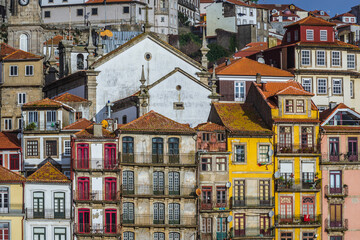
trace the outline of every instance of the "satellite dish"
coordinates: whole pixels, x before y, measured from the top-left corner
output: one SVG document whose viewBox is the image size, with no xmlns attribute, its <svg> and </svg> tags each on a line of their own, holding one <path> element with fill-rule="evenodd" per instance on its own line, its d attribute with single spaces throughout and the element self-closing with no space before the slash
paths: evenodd
<svg viewBox="0 0 360 240">
<path fill-rule="evenodd" d="M 260 63 L 266 64 L 265 63 L 265 62 L 264 58 L 260 57 L 259 57 L 257 61 Z"/>
<path fill-rule="evenodd" d="M 273 156 L 274 152 L 271 148 L 268 152 L 268 156 L 271 156 L 269 157 Z"/>
<path fill-rule="evenodd" d="M 274 211 L 271 211 L 268 213 L 269 217 L 273 217 L 274 215 Z"/>
<path fill-rule="evenodd" d="M 22 137 L 22 133 L 18 133 L 17 135 L 17 139 L 19 139 L 19 141 Z"/>
<path fill-rule="evenodd" d="M 227 222 L 229 222 L 229 223 L 233 220 L 233 216 L 231 215 L 230 214 L 227 218 Z"/>
<path fill-rule="evenodd" d="M 231 186 L 231 182 L 227 182 L 226 185 L 227 188 L 230 188 Z"/>
<path fill-rule="evenodd" d="M 274 173 L 274 175 L 275 179 L 279 179 L 280 177 L 280 172 L 278 171 Z"/>
<path fill-rule="evenodd" d="M 196 195 L 199 196 L 201 195 L 201 189 L 199 188 L 197 189 L 196 190 Z"/>
</svg>

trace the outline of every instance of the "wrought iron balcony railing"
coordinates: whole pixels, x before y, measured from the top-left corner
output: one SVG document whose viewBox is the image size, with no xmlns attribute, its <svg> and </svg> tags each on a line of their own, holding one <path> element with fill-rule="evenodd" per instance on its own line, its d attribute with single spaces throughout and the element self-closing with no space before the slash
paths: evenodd
<svg viewBox="0 0 360 240">
<path fill-rule="evenodd" d="M 271 238 L 275 237 L 275 229 L 271 227 L 266 229 L 254 228 L 249 228 L 247 227 L 243 229 L 234 229 L 233 231 L 233 235 L 235 239 L 256 238 L 263 238 L 261 239 L 267 238 Z"/>
<path fill-rule="evenodd" d="M 23 214 L 25 213 L 24 204 L 7 204 L 7 207 L 2 207 L 0 209 L 0 216 L 3 215 L 9 214 L 14 215 L 19 214 Z M 6 204 L 2 205 L 4 206 Z"/>
<path fill-rule="evenodd" d="M 200 210 L 205 211 L 228 211 L 230 209 L 230 205 L 228 200 L 226 199 L 225 201 L 217 202 L 216 200 L 212 202 L 206 201 L 201 201 L 200 208 Z"/>
<path fill-rule="evenodd" d="M 278 227 L 296 226 L 301 226 L 299 227 L 306 226 L 320 226 L 321 222 L 321 215 L 275 215 L 275 226 Z"/>
<path fill-rule="evenodd" d="M 113 159 L 109 160 L 105 159 L 73 159 L 72 165 L 74 169 L 74 170 L 83 171 L 112 171 L 119 170 L 119 163 L 118 159 Z"/>
<path fill-rule="evenodd" d="M 231 208 L 273 208 L 275 203 L 275 201 L 274 197 L 262 197 L 264 198 L 256 197 L 243 197 L 233 196 L 232 198 L 231 196 L 231 201 L 232 205 Z"/>
<path fill-rule="evenodd" d="M 121 191 L 123 196 L 129 196 L 134 195 L 139 196 L 160 195 L 181 196 L 185 197 L 196 196 L 195 192 L 196 190 L 195 186 L 188 186 L 184 185 L 176 186 L 162 186 L 146 185 L 142 184 L 132 185 L 127 184 L 129 185 L 121 185 Z"/>
<path fill-rule="evenodd" d="M 348 219 L 344 219 L 339 221 L 335 220 L 333 221 L 327 218 L 326 220 L 325 218 L 325 231 L 330 232 L 343 232 L 348 230 Z"/>
<path fill-rule="evenodd" d="M 196 164 L 196 161 L 195 154 L 161 154 L 141 153 L 122 153 L 120 154 L 121 158 L 121 163 L 138 164 L 192 164 Z"/>
<path fill-rule="evenodd" d="M 78 224 L 74 224 L 74 230 L 75 234 L 80 235 L 119 235 L 121 232 L 121 228 L 120 224 L 103 224 L 105 225 L 99 224 L 92 224 L 94 225 L 88 224 L 82 224 L 76 223 Z"/>
<path fill-rule="evenodd" d="M 172 216 L 165 216 L 162 218 L 155 217 L 154 215 L 139 214 L 131 215 L 132 216 L 122 214 L 121 219 L 122 224 L 125 225 L 136 225 L 140 226 L 161 225 L 170 225 L 191 226 L 196 226 L 197 224 L 197 217 L 194 215 L 189 216 L 183 215 L 180 214 L 179 218 L 175 218 L 175 216 L 171 217 Z"/>
<path fill-rule="evenodd" d="M 293 144 L 277 144 L 275 145 L 276 153 L 279 154 L 320 154 L 320 145 L 311 145 Z"/>
<path fill-rule="evenodd" d="M 95 201 L 108 202 L 119 201 L 120 199 L 120 191 L 115 192 L 111 192 L 101 191 L 91 190 L 93 191 L 85 192 L 74 191 L 73 196 L 74 200 L 77 201 L 88 201 L 97 202 Z"/>
<path fill-rule="evenodd" d="M 325 196 L 328 198 L 336 197 L 340 197 L 342 198 L 348 196 L 348 186 L 346 185 L 341 186 L 337 187 L 330 187 L 327 185 L 326 184 L 324 188 Z"/>
<path fill-rule="evenodd" d="M 35 218 L 44 219 L 70 219 L 71 217 L 71 211 L 68 209 L 66 209 L 62 211 L 59 209 L 35 209 L 27 208 L 26 211 L 26 218 L 29 219 L 37 219 Z"/>
<path fill-rule="evenodd" d="M 344 153 L 336 153 L 332 154 L 328 153 L 322 153 L 321 156 L 321 164 L 334 165 L 351 164 L 349 165 L 360 164 L 360 157 L 357 153 L 351 152 L 346 152 Z"/>
<path fill-rule="evenodd" d="M 303 179 L 285 178 L 281 175 L 280 179 L 276 179 L 275 183 L 276 185 L 276 191 L 280 192 L 285 191 L 285 192 L 290 191 L 320 191 L 321 187 L 321 179 L 310 178 L 308 177 L 304 178 L 304 174 L 306 174 L 307 173 L 303 173 Z"/>
</svg>

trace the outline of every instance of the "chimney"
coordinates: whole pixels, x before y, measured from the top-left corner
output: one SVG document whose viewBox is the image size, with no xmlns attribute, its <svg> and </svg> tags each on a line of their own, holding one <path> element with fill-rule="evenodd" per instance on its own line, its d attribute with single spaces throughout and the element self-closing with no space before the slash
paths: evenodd
<svg viewBox="0 0 360 240">
<path fill-rule="evenodd" d="M 262 74 L 258 73 L 256 75 L 256 83 L 259 84 L 261 83 L 261 75 Z"/>
<path fill-rule="evenodd" d="M 329 108 L 332 109 L 336 107 L 337 103 L 335 102 L 329 102 Z"/>
<path fill-rule="evenodd" d="M 93 133 L 94 137 L 100 137 L 104 136 L 102 134 L 102 124 L 96 123 L 95 122 L 93 129 L 94 130 Z"/>
</svg>

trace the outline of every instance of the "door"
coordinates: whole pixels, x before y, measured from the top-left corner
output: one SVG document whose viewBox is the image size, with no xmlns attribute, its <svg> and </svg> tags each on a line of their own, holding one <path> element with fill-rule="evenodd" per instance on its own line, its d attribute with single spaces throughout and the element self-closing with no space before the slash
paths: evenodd
<svg viewBox="0 0 360 240">
<path fill-rule="evenodd" d="M 169 224 L 180 224 L 180 204 L 175 203 L 171 203 L 168 205 L 169 211 Z"/>
<path fill-rule="evenodd" d="M 330 171 L 330 192 L 331 194 L 342 193 L 342 180 L 341 171 Z"/>
<path fill-rule="evenodd" d="M 288 196 L 281 196 L 280 199 L 280 222 L 292 222 L 293 214 L 293 201 L 292 197 Z"/>
<path fill-rule="evenodd" d="M 34 218 L 44 218 L 44 193 L 42 192 L 34 192 L 33 195 L 33 210 Z"/>
<path fill-rule="evenodd" d="M 358 155 L 357 150 L 358 152 L 357 141 L 357 137 L 349 137 L 348 140 L 348 155 L 347 153 L 349 161 L 358 161 Z"/>
<path fill-rule="evenodd" d="M 8 213 L 9 211 L 9 197 L 8 188 L 4 187 L 1 187 L 0 190 L 0 213 Z"/>
<path fill-rule="evenodd" d="M 306 196 L 308 197 L 303 197 L 302 202 L 302 213 L 303 221 L 305 222 L 314 221 L 315 219 L 314 215 L 315 211 L 315 202 L 314 197 L 312 197 Z"/>
<path fill-rule="evenodd" d="M 282 152 L 291 152 L 292 146 L 292 136 L 291 127 L 287 126 L 283 126 L 279 128 L 279 151 Z"/>
<path fill-rule="evenodd" d="M 163 139 L 161 138 L 153 138 L 152 141 L 152 162 L 155 163 L 163 163 Z"/>
<path fill-rule="evenodd" d="M 303 152 L 312 152 L 313 144 L 313 128 L 311 127 L 302 127 L 301 132 L 301 148 Z"/>
<path fill-rule="evenodd" d="M 262 234 L 264 236 L 271 236 L 270 221 L 270 217 L 266 214 L 261 214 L 260 217 L 260 234 Z"/>
<path fill-rule="evenodd" d="M 134 172 L 130 171 L 123 171 L 122 188 L 123 194 L 134 194 Z"/>
<path fill-rule="evenodd" d="M 89 233 L 90 231 L 90 210 L 88 209 L 79 209 L 78 212 L 78 224 L 79 222 L 78 228 L 78 232 L 81 233 Z"/>
<path fill-rule="evenodd" d="M 179 138 L 169 138 L 168 146 L 169 150 L 169 162 L 172 163 L 179 163 Z"/>
<path fill-rule="evenodd" d="M 226 240 L 227 238 L 227 218 L 223 218 L 219 217 L 217 219 L 217 227 L 216 240 Z"/>
<path fill-rule="evenodd" d="M 212 209 L 212 187 L 210 186 L 203 186 L 202 189 L 202 196 L 201 209 L 206 210 Z"/>
<path fill-rule="evenodd" d="M 330 204 L 330 227 L 342 227 L 342 205 L 340 204 Z"/>
<path fill-rule="evenodd" d="M 88 169 L 89 167 L 89 145 L 87 144 L 77 144 L 77 168 L 84 169 Z"/>
<path fill-rule="evenodd" d="M 55 218 L 65 218 L 65 193 L 61 192 L 55 192 L 54 195 L 54 214 Z"/>
<path fill-rule="evenodd" d="M 202 217 L 202 222 L 201 235 L 201 239 L 207 240 L 211 240 L 213 239 L 212 236 L 212 218 L 210 217 Z"/>
<path fill-rule="evenodd" d="M 158 171 L 153 173 L 153 194 L 156 195 L 164 195 L 164 172 L 163 172 Z"/>
<path fill-rule="evenodd" d="M 78 200 L 89 200 L 89 178 L 85 177 L 82 177 L 78 178 Z"/>
<path fill-rule="evenodd" d="M 105 233 L 116 233 L 117 227 L 117 213 L 116 209 L 106 209 L 105 212 Z"/>
<path fill-rule="evenodd" d="M 245 236 L 245 214 L 235 214 L 235 223 L 234 221 L 235 227 L 234 225 L 235 229 L 235 236 L 238 237 Z"/>
<path fill-rule="evenodd" d="M 234 207 L 246 206 L 245 205 L 245 180 L 235 180 L 234 183 Z"/>
<path fill-rule="evenodd" d="M 113 201 L 116 200 L 117 191 L 116 184 L 116 178 L 105 178 L 105 200 Z"/>
<path fill-rule="evenodd" d="M 180 173 L 178 172 L 169 172 L 168 176 L 169 184 L 169 195 L 180 195 Z"/>
<path fill-rule="evenodd" d="M 227 207 L 226 200 L 226 187 L 224 186 L 217 186 L 216 189 L 216 197 L 217 195 L 216 207 L 223 208 Z"/>
<path fill-rule="evenodd" d="M 270 181 L 268 180 L 260 180 L 259 183 L 259 195 L 260 205 L 263 206 L 269 206 L 270 204 Z"/>
<path fill-rule="evenodd" d="M 1 223 L 0 221 L 0 240 L 9 240 L 9 223 Z"/>
<path fill-rule="evenodd" d="M 339 138 L 330 138 L 329 141 L 329 153 L 330 161 L 339 161 Z"/>
<path fill-rule="evenodd" d="M 116 168 L 116 145 L 114 144 L 105 144 L 104 155 L 105 153 L 104 164 L 104 168 L 107 169 L 112 169 Z"/>
<path fill-rule="evenodd" d="M 161 203 L 154 203 L 153 206 L 154 215 L 153 222 L 155 224 L 164 224 L 165 222 L 165 204 Z"/>
</svg>

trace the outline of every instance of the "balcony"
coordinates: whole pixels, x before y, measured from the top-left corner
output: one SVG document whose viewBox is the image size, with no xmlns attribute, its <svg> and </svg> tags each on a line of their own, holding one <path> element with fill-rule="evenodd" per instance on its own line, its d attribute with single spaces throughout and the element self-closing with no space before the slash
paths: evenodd
<svg viewBox="0 0 360 240">
<path fill-rule="evenodd" d="M 154 227 L 158 226 L 163 227 L 197 227 L 197 216 L 193 215 L 187 216 L 181 216 L 181 214 L 179 219 L 154 219 L 154 215 L 138 214 L 136 214 L 134 219 L 124 219 L 123 214 L 121 217 L 122 225 L 125 226 L 149 227 Z"/>
<path fill-rule="evenodd" d="M 309 155 L 320 154 L 320 145 L 314 146 L 306 146 L 299 144 L 276 144 L 275 147 L 276 153 L 282 155 L 292 155 L 296 154 L 305 155 Z"/>
<path fill-rule="evenodd" d="M 205 201 L 201 201 L 200 210 L 200 211 L 205 212 L 217 212 L 226 211 L 230 211 L 230 205 L 227 199 L 225 202 L 226 203 L 209 202 Z"/>
<path fill-rule="evenodd" d="M 348 186 L 346 185 L 344 185 L 338 188 L 331 188 L 327 185 L 326 184 L 324 189 L 325 195 L 325 197 L 330 198 L 343 198 L 348 196 Z"/>
<path fill-rule="evenodd" d="M 93 190 L 93 191 L 81 193 L 76 191 L 74 191 L 73 195 L 74 201 L 83 202 L 96 202 L 104 204 L 105 203 L 112 203 L 120 201 L 120 191 L 116 192 L 111 192 L 107 193 L 107 192 Z"/>
<path fill-rule="evenodd" d="M 179 4 L 191 10 L 196 11 L 196 6 L 193 4 L 189 2 L 191 1 L 183 0 L 179 0 L 178 3 Z"/>
<path fill-rule="evenodd" d="M 330 232 L 343 232 L 348 230 L 348 219 L 344 219 L 340 221 L 332 221 L 328 219 L 325 219 L 325 231 Z"/>
<path fill-rule="evenodd" d="M 313 192 L 317 192 L 321 190 L 321 179 L 317 179 L 314 174 L 315 173 L 302 173 L 302 179 L 295 179 L 291 177 L 289 176 L 291 175 L 282 175 L 278 180 L 277 178 L 275 182 L 276 186 L 276 191 L 281 192 L 299 192 L 304 191 L 309 192 L 309 191 Z"/>
<path fill-rule="evenodd" d="M 238 197 L 231 197 L 231 201 L 232 205 L 231 207 L 232 209 L 239 208 L 269 208 L 269 209 L 273 208 L 275 204 L 275 200 L 274 197 L 269 198 L 265 200 L 258 197 L 246 197 L 242 199 L 241 199 Z"/>
<path fill-rule="evenodd" d="M 75 235 L 82 236 L 95 236 L 93 237 L 100 236 L 98 237 L 104 236 L 106 237 L 117 236 L 121 234 L 121 227 L 119 223 L 118 225 L 112 224 L 104 224 L 106 225 L 98 224 L 93 225 L 87 224 L 74 224 L 74 229 Z"/>
<path fill-rule="evenodd" d="M 307 216 L 298 215 L 286 216 L 276 215 L 275 218 L 275 227 L 295 228 L 296 227 L 320 227 L 321 225 L 321 215 Z"/>
<path fill-rule="evenodd" d="M 72 166 L 73 164 L 74 171 L 119 171 L 119 161 L 116 159 L 110 160 L 108 161 L 104 159 L 92 159 L 88 160 L 80 159 L 73 159 Z"/>
<path fill-rule="evenodd" d="M 24 205 L 22 204 L 8 204 L 9 207 L 4 207 L 0 208 L 0 216 L 7 215 L 17 215 L 17 214 L 21 215 L 25 213 Z"/>
<path fill-rule="evenodd" d="M 70 210 L 66 210 L 61 212 L 59 211 L 55 211 L 55 209 L 33 209 L 27 208 L 25 212 L 26 214 L 26 219 L 71 219 L 71 212 Z"/>
<path fill-rule="evenodd" d="M 197 195 L 195 193 L 196 189 L 193 185 L 193 187 L 185 185 L 180 185 L 182 186 L 176 187 L 176 186 L 170 189 L 169 186 L 161 187 L 155 186 L 157 187 L 155 190 L 153 185 L 148 185 L 140 184 L 138 185 L 133 186 L 127 185 L 121 185 L 122 196 L 127 197 L 154 197 L 159 196 L 164 197 L 162 196 L 175 197 L 186 197 L 193 198 Z"/>
<path fill-rule="evenodd" d="M 121 164 L 126 165 L 172 165 L 191 166 L 195 167 L 196 165 L 196 161 L 195 154 L 162 154 L 136 153 L 122 153 L 121 155 L 120 153 L 121 159 Z"/>
<path fill-rule="evenodd" d="M 340 153 L 334 154 L 322 153 L 321 158 L 321 164 L 326 165 L 355 165 L 360 164 L 359 154 L 358 156 L 356 153 L 356 155 L 349 152 L 347 153 Z"/>
<path fill-rule="evenodd" d="M 234 230 L 233 240 L 234 239 L 247 239 L 251 238 L 260 239 L 258 238 L 265 239 L 273 239 L 275 236 L 275 229 L 273 228 L 266 229 L 254 228 L 250 228 L 246 227 L 245 229 L 241 230 Z"/>
</svg>

